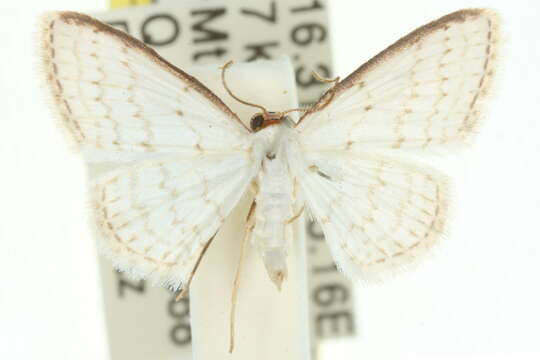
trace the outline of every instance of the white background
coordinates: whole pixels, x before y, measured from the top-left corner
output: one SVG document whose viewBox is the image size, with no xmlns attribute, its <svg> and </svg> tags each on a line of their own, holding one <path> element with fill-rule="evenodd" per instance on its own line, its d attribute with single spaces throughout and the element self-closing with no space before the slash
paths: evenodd
<svg viewBox="0 0 540 360">
<path fill-rule="evenodd" d="M 455 179 L 454 215 L 451 232 L 435 255 L 417 270 L 380 286 L 357 289 L 361 338 L 328 345 L 325 349 L 329 359 L 540 359 L 540 241 L 537 224 L 540 220 L 540 176 L 538 156 L 540 152 L 539 90 L 540 76 L 539 3 L 534 1 L 355 1 L 333 0 L 331 8 L 337 74 L 345 75 L 402 35 L 431 20 L 462 7 L 487 6 L 498 9 L 503 17 L 506 43 L 504 60 L 495 97 L 476 145 L 461 154 L 436 162 Z M 0 359 L 108 359 L 94 244 L 88 235 L 85 202 L 85 178 L 81 158 L 68 150 L 62 134 L 57 129 L 35 78 L 34 34 L 36 15 L 46 10 L 98 11 L 107 9 L 107 1 L 71 0 L 2 0 L 0 7 L 0 104 Z"/>
</svg>

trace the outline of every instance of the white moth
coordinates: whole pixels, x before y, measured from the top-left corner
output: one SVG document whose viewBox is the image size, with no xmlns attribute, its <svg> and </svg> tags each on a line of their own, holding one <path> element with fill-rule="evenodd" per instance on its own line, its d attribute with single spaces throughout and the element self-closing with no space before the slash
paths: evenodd
<svg viewBox="0 0 540 360">
<path fill-rule="evenodd" d="M 374 57 L 342 81 L 336 83 L 294 123 L 282 108 L 272 112 L 256 104 L 262 111 L 252 116 L 250 129 L 210 90 L 137 40 L 87 16 L 70 12 L 53 13 L 42 18 L 41 54 L 44 71 L 59 117 L 88 162 L 122 164 L 94 182 L 91 189 L 95 225 L 102 248 L 120 270 L 177 289 L 186 289 L 207 247 L 241 197 L 253 185 L 256 191 L 246 230 L 256 245 L 272 281 L 280 288 L 287 275 L 286 258 L 292 238 L 291 224 L 305 207 L 320 224 L 338 267 L 352 279 L 376 280 L 416 263 L 442 236 L 447 218 L 448 192 L 447 178 L 435 170 L 393 158 L 410 150 L 433 151 L 463 145 L 477 129 L 481 107 L 492 82 L 499 38 L 497 15 L 484 9 L 470 9 L 449 14 L 414 31 Z"/>
</svg>

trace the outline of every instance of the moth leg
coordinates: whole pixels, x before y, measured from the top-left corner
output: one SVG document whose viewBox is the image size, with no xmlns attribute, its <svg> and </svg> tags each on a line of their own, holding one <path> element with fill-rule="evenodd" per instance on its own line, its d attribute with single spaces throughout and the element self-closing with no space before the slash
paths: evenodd
<svg viewBox="0 0 540 360">
<path fill-rule="evenodd" d="M 252 181 L 254 182 L 251 182 L 251 186 L 250 189 L 252 192 L 255 197 L 258 194 L 259 190 L 259 186 L 257 182 L 256 181 Z"/>
<path fill-rule="evenodd" d="M 304 211 L 305 206 L 302 206 L 300 210 L 299 210 L 297 214 L 296 214 L 288 220 L 287 219 L 286 224 L 290 224 L 292 223 L 300 217 Z"/>
<path fill-rule="evenodd" d="M 183 297 L 184 298 L 188 291 L 193 278 L 200 264 L 203 257 L 211 243 L 215 237 L 217 233 L 216 232 L 204 246 L 200 253 L 195 265 L 189 277 L 187 282 L 183 286 L 181 291 L 175 299 L 176 302 L 180 301 Z"/>
<path fill-rule="evenodd" d="M 229 353 L 232 353 L 234 349 L 235 321 L 236 308 L 239 285 L 240 279 L 240 275 L 242 271 L 245 259 L 245 255 L 247 247 L 248 240 L 250 237 L 255 225 L 251 220 L 256 208 L 256 204 L 255 199 L 251 205 L 246 218 L 246 229 L 244 237 L 242 241 L 239 261 L 234 280 L 233 284 L 233 288 L 231 298 L 230 321 L 230 332 Z"/>
<path fill-rule="evenodd" d="M 325 78 L 315 71 L 312 71 L 312 76 L 318 81 L 324 83 L 333 83 L 332 87 L 329 88 L 326 92 L 320 99 L 325 101 L 320 103 L 317 107 L 307 113 L 320 111 L 330 104 L 335 96 L 335 92 L 336 86 L 340 80 L 339 76 L 333 79 Z"/>
</svg>

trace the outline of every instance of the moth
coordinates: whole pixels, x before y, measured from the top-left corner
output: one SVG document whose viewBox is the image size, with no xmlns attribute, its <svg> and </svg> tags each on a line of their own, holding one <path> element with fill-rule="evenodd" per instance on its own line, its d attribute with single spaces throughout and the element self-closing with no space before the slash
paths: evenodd
<svg viewBox="0 0 540 360">
<path fill-rule="evenodd" d="M 445 231 L 449 198 L 448 179 L 436 170 L 403 159 L 412 151 L 429 152 L 454 149 L 468 143 L 478 128 L 481 110 L 495 73 L 499 39 L 497 15 L 487 9 L 468 9 L 454 12 L 417 29 L 382 51 L 343 80 L 320 79 L 331 83 L 321 99 L 307 109 L 272 109 L 237 98 L 228 88 L 224 77 L 229 64 L 223 67 L 223 84 L 235 99 L 257 108 L 248 126 L 202 83 L 168 62 L 143 43 L 88 16 L 72 12 L 58 12 L 44 16 L 41 23 L 41 63 L 59 120 L 88 162 L 119 164 L 91 184 L 91 200 L 95 227 L 102 248 L 118 269 L 175 289 L 187 289 L 204 254 L 216 233 L 246 192 L 253 188 L 256 193 L 246 223 L 246 236 L 255 244 L 272 282 L 279 288 L 287 277 L 287 253 L 293 239 L 292 224 L 306 210 L 319 222 L 338 267 L 351 279 L 377 280 L 416 264 L 437 243 Z M 297 122 L 288 114 L 297 111 L 302 113 Z"/>
</svg>

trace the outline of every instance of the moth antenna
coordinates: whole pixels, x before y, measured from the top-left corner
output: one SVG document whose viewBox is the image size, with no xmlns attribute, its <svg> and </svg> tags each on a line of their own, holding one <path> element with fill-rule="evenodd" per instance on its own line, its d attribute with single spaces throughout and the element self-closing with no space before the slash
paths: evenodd
<svg viewBox="0 0 540 360">
<path fill-rule="evenodd" d="M 340 77 L 339 76 L 332 79 L 321 76 L 319 73 L 314 70 L 312 70 L 312 76 L 318 81 L 324 83 L 334 83 L 334 87 L 340 81 Z"/>
<path fill-rule="evenodd" d="M 280 113 L 283 116 L 289 113 L 298 111 L 299 112 L 306 112 L 310 109 L 306 108 L 293 108 L 295 109 L 290 109 Z"/>
<path fill-rule="evenodd" d="M 327 107 L 332 101 L 335 95 L 335 92 L 333 87 L 327 91 L 327 93 L 329 96 L 326 102 L 322 104 L 313 111 L 319 111 Z"/>
<path fill-rule="evenodd" d="M 335 93 L 334 89 L 339 82 L 340 81 L 340 77 L 339 76 L 332 79 L 321 76 L 318 72 L 312 70 L 312 76 L 318 81 L 324 83 L 333 83 L 333 85 L 327 92 L 323 97 L 327 95 L 328 95 L 328 99 L 324 103 L 320 105 L 315 109 L 311 109 L 311 111 L 319 111 L 323 109 L 331 103 L 334 97 Z"/>
<path fill-rule="evenodd" d="M 248 102 L 239 98 L 235 95 L 233 93 L 228 86 L 225 79 L 225 73 L 228 68 L 232 65 L 233 61 L 229 61 L 221 67 L 222 70 L 221 75 L 221 79 L 224 87 L 230 96 L 234 98 L 237 101 L 245 105 L 255 107 L 261 109 L 265 115 L 266 116 L 268 116 L 268 112 L 263 106 L 256 104 Z"/>
</svg>

